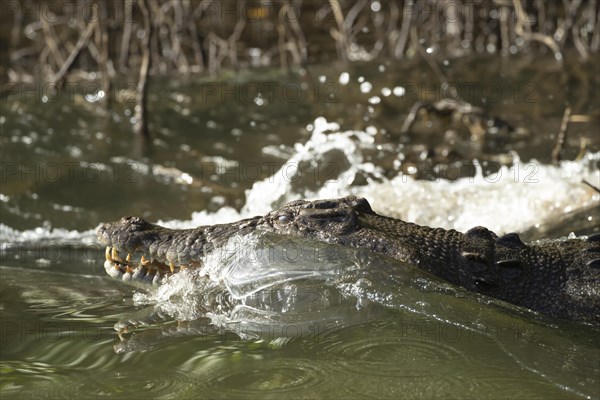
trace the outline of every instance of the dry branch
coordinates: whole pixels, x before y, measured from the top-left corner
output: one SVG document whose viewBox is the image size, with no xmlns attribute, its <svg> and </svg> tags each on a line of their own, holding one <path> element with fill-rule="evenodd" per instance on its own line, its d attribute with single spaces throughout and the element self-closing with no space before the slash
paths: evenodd
<svg viewBox="0 0 600 400">
<path fill-rule="evenodd" d="M 141 135 L 146 138 L 149 138 L 149 133 L 146 119 L 147 117 L 146 111 L 147 105 L 147 93 L 148 73 L 150 62 L 150 40 L 152 32 L 152 27 L 150 17 L 150 13 L 146 4 L 145 0 L 138 0 L 138 5 L 141 11 L 143 17 L 144 31 L 144 36 L 142 42 L 142 60 L 140 66 L 139 79 L 137 87 L 137 102 L 134 115 L 135 120 L 134 127 L 134 132 Z"/>
</svg>

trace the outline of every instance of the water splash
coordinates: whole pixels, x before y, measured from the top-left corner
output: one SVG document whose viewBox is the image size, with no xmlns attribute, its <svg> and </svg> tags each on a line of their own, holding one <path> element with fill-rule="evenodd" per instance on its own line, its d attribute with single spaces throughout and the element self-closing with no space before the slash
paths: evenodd
<svg viewBox="0 0 600 400">
<path fill-rule="evenodd" d="M 258 339 L 280 344 L 287 339 L 314 338 L 315 332 L 322 338 L 345 327 L 372 321 L 377 316 L 396 310 L 402 314 L 386 321 L 401 320 L 408 324 L 424 324 L 426 333 L 458 335 L 469 340 L 463 344 L 438 337 L 436 342 L 427 344 L 420 338 L 417 347 L 437 358 L 440 351 L 473 353 L 471 340 L 478 340 L 498 352 L 504 353 L 512 364 L 557 388 L 584 398 L 593 392 L 597 379 L 578 380 L 579 371 L 593 371 L 599 367 L 586 355 L 594 345 L 593 339 L 569 338 L 572 327 L 566 325 L 561 328 L 561 335 L 557 335 L 555 323 L 536 314 L 447 284 L 416 268 L 380 255 L 366 254 L 356 249 L 340 251 L 330 244 L 317 253 L 328 254 L 319 260 L 307 254 L 291 258 L 285 255 L 292 241 L 298 247 L 315 246 L 299 239 L 277 240 L 254 233 L 244 238 L 234 238 L 228 243 L 229 251 L 211 255 L 200 270 L 184 272 L 173 276 L 155 291 L 135 295 L 134 300 L 137 305 L 155 304 L 156 309 L 180 321 L 189 321 L 209 317 L 212 325 L 234 333 L 243 339 Z M 574 373 L 565 375 L 563 366 L 557 361 L 566 356 Z M 248 256 L 230 252 L 241 243 L 253 254 Z M 347 348 L 355 352 L 354 342 L 342 341 L 334 349 Z M 571 344 L 567 349 L 558 350 L 565 341 Z M 419 350 L 412 344 L 403 343 L 415 351 Z M 510 335 L 500 333 L 511 329 Z M 546 359 L 552 362 L 539 362 Z"/>
<path fill-rule="evenodd" d="M 600 194 L 581 182 L 583 179 L 600 188 L 600 153 L 589 153 L 577 161 L 566 161 L 557 166 L 546 165 L 533 161 L 524 164 L 515 155 L 513 167 L 503 167 L 495 174 L 485 176 L 478 165 L 474 176 L 455 180 L 421 181 L 400 172 L 388 179 L 384 174 L 384 169 L 373 162 L 368 154 L 375 146 L 373 134 L 362 131 L 339 131 L 339 125 L 317 117 L 312 127 L 312 136 L 304 143 L 298 143 L 294 146 L 292 154 L 285 164 L 271 176 L 254 184 L 246 193 L 246 203 L 240 212 L 230 207 L 223 207 L 216 212 L 201 211 L 192 213 L 190 220 L 157 221 L 162 225 L 173 228 L 188 228 L 207 224 L 224 223 L 266 213 L 291 200 L 341 197 L 352 194 L 366 197 L 376 212 L 425 225 L 463 231 L 481 224 L 497 232 L 519 231 L 553 221 L 567 212 L 600 204 Z M 0 223 L 0 238 L 4 248 L 12 243 L 45 240 L 88 243 L 94 240 L 94 229 L 83 231 L 73 231 L 43 227 L 21 231 Z"/>
</svg>

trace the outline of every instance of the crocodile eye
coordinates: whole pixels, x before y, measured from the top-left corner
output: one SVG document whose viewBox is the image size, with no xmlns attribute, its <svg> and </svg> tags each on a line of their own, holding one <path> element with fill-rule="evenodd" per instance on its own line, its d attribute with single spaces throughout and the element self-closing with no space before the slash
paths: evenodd
<svg viewBox="0 0 600 400">
<path fill-rule="evenodd" d="M 277 222 L 281 224 L 286 224 L 290 222 L 291 222 L 291 217 L 288 215 L 282 214 L 284 215 L 279 215 L 277 218 Z"/>
</svg>

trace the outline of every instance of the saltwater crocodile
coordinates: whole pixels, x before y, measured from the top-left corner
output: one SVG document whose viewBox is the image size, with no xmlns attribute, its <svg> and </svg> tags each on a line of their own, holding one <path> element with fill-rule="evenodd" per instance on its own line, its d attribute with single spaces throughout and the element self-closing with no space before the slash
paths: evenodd
<svg viewBox="0 0 600 400">
<path fill-rule="evenodd" d="M 366 199 L 351 196 L 338 199 L 310 201 L 300 200 L 291 202 L 265 215 L 230 223 L 180 230 L 169 229 L 152 224 L 138 217 L 126 217 L 116 222 L 102 225 L 98 231 L 98 239 L 107 246 L 105 268 L 109 275 L 122 280 L 137 280 L 156 283 L 184 268 L 199 267 L 206 255 L 223 245 L 234 235 L 244 235 L 257 230 L 292 236 L 380 253 L 418 267 L 455 285 L 554 317 L 600 324 L 600 234 L 581 239 L 545 240 L 527 244 L 523 243 L 515 232 L 499 236 L 484 227 L 475 227 L 465 233 L 419 225 L 380 215 L 374 212 Z M 142 256 L 138 261 L 134 261 L 133 254 Z"/>
</svg>

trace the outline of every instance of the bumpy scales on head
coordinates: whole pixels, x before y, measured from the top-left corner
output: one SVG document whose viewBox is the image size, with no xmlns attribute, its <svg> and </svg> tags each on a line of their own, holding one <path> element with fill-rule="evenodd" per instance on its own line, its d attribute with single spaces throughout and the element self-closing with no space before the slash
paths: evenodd
<svg viewBox="0 0 600 400">
<path fill-rule="evenodd" d="M 167 277 L 186 268 L 196 268 L 202 265 L 204 257 L 215 249 L 225 245 L 230 238 L 237 234 L 243 235 L 252 232 L 261 218 L 257 217 L 230 224 L 225 224 L 206 226 L 193 229 L 175 230 L 152 224 L 138 217 L 125 217 L 116 222 L 104 224 L 98 229 L 97 235 L 100 242 L 107 246 L 105 252 L 106 259 L 104 266 L 107 273 L 114 278 L 133 283 L 154 284 L 159 284 Z"/>
<path fill-rule="evenodd" d="M 600 236 L 596 235 L 585 239 L 557 240 L 525 245 L 515 233 L 499 237 L 484 227 L 476 227 L 465 233 L 418 225 L 375 214 L 366 199 L 351 196 L 339 199 L 309 201 L 301 200 L 292 202 L 261 217 L 256 217 L 229 224 L 206 226 L 185 230 L 172 230 L 148 223 L 140 218 L 128 217 L 114 223 L 103 225 L 98 232 L 98 239 L 107 246 L 105 267 L 110 276 L 125 280 L 152 282 L 156 283 L 184 268 L 192 268 L 201 265 L 203 257 L 225 243 L 234 235 L 243 235 L 258 230 L 369 250 L 389 256 L 423 269 L 453 284 L 556 317 L 600 323 Z"/>
</svg>

